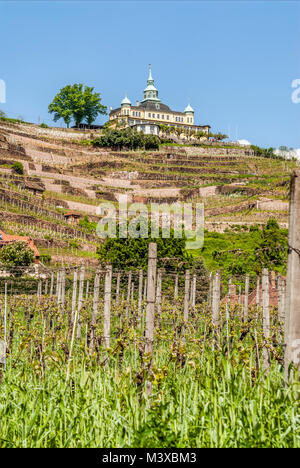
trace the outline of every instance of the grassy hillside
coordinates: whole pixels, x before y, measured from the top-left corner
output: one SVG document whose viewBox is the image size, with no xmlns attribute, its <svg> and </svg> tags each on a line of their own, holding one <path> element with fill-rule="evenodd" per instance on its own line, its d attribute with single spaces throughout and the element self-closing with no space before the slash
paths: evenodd
<svg viewBox="0 0 300 468">
<path fill-rule="evenodd" d="M 221 250 L 241 248 L 248 252 L 253 239 L 253 233 L 238 233 L 234 228 L 244 225 L 248 226 L 265 224 L 270 218 L 276 219 L 282 229 L 286 229 L 288 216 L 288 184 L 291 171 L 297 166 L 297 162 L 257 157 L 248 149 L 236 147 L 201 147 L 162 145 L 158 151 L 115 151 L 80 143 L 97 138 L 96 132 L 78 132 L 47 128 L 16 122 L 0 121 L 0 202 L 1 210 L 0 223 L 8 233 L 24 234 L 33 237 L 42 252 L 51 254 L 57 261 L 81 258 L 94 259 L 98 239 L 84 227 L 69 226 L 61 215 L 71 210 L 88 216 L 93 223 L 97 221 L 96 207 L 102 201 L 111 201 L 117 205 L 119 194 L 128 194 L 128 202 L 142 201 L 149 206 L 153 202 L 165 202 L 186 201 L 203 202 L 205 206 L 206 245 L 203 254 L 209 268 L 221 267 L 220 260 L 213 256 L 213 250 L 217 244 Z M 41 185 L 44 190 L 43 196 L 35 196 L 24 185 L 24 181 Z M 17 161 L 23 164 L 24 175 L 16 174 L 11 167 Z M 208 232 L 225 232 L 224 236 L 211 237 Z"/>
</svg>

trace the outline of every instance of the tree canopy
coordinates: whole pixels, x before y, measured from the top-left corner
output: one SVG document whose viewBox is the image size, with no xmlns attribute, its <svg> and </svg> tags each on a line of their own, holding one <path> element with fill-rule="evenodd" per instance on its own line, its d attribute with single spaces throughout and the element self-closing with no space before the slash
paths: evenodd
<svg viewBox="0 0 300 468">
<path fill-rule="evenodd" d="M 119 233 L 119 228 L 117 228 L 116 238 L 108 238 L 97 248 L 97 254 L 100 262 L 112 264 L 113 268 L 123 269 L 125 270 L 142 268 L 146 271 L 148 262 L 148 247 L 150 242 L 156 242 L 158 259 L 162 258 L 166 259 L 164 265 L 167 269 L 169 267 L 183 269 L 196 267 L 197 262 L 186 250 L 186 237 L 178 238 L 174 238 L 174 230 L 170 229 L 170 238 L 163 238 L 162 229 L 159 230 L 160 237 L 156 238 L 151 237 L 151 224 L 141 222 L 136 224 L 136 230 L 142 234 L 148 228 L 148 238 L 143 237 L 135 238 L 129 236 L 126 238 L 120 238 Z"/>
<path fill-rule="evenodd" d="M 100 93 L 94 92 L 94 88 L 86 86 L 80 83 L 81 84 L 68 85 L 61 89 L 59 93 L 54 98 L 48 109 L 49 113 L 53 114 L 53 118 L 55 122 L 62 118 L 68 127 L 73 118 L 76 126 L 77 126 L 85 120 L 88 125 L 91 125 L 96 119 L 99 114 L 107 114 L 107 107 L 101 104 Z"/>
<path fill-rule="evenodd" d="M 29 266 L 34 260 L 34 254 L 32 249 L 28 245 L 25 241 L 17 241 L 2 247 L 0 251 L 0 263 L 4 264 L 5 266 L 10 267 Z"/>
<path fill-rule="evenodd" d="M 224 233 L 210 232 L 205 232 L 203 248 L 197 253 L 203 258 L 208 269 L 213 271 L 222 270 L 222 278 L 226 280 L 233 275 L 244 275 L 248 273 L 255 278 L 257 274 L 261 274 L 263 268 L 268 268 L 282 274 L 286 274 L 287 256 L 287 229 L 280 228 L 276 220 L 271 217 L 266 224 L 261 228 L 256 225 L 251 226 L 249 230 L 248 225 L 242 226 L 237 226 L 233 229 L 228 229 Z"/>
</svg>

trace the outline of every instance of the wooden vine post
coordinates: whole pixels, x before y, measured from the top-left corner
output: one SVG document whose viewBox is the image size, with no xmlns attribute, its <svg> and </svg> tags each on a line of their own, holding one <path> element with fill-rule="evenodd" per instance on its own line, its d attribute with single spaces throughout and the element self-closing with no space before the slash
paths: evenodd
<svg viewBox="0 0 300 468">
<path fill-rule="evenodd" d="M 270 363 L 269 356 L 268 343 L 270 336 L 270 325 L 269 302 L 269 276 L 268 271 L 265 267 L 262 272 L 262 309 L 263 317 L 262 315 L 263 329 L 264 342 L 263 351 L 263 369 L 268 372 Z"/>
<path fill-rule="evenodd" d="M 148 359 L 149 357 L 149 364 L 148 369 L 150 370 L 152 366 L 153 358 L 154 329 L 155 313 L 155 291 L 156 285 L 157 263 L 157 243 L 150 243 L 148 253 L 148 265 L 147 288 L 147 301 L 146 318 L 145 341 L 145 354 Z M 147 381 L 146 386 L 147 394 L 151 393 L 152 387 L 151 382 Z"/>
<path fill-rule="evenodd" d="M 289 367 L 291 363 L 300 371 L 300 281 L 300 170 L 297 169 L 292 172 L 290 187 L 290 200 L 289 223 L 288 245 L 289 243 L 288 255 L 287 284 L 286 287 L 286 303 L 285 326 L 285 373 L 288 378 Z"/>
<path fill-rule="evenodd" d="M 141 268 L 139 271 L 139 276 L 138 295 L 138 321 L 140 321 L 142 313 L 142 309 L 143 291 L 143 271 Z"/>
<path fill-rule="evenodd" d="M 174 295 L 174 300 L 177 301 L 178 297 L 178 287 L 179 277 L 177 273 L 175 279 Z"/>
<path fill-rule="evenodd" d="M 80 313 L 83 303 L 84 299 L 83 298 L 84 290 L 84 286 L 85 268 L 83 264 L 80 269 L 79 284 L 78 303 L 78 319 L 77 334 L 77 338 L 80 339 L 81 337 L 81 330 L 82 322 Z"/>
<path fill-rule="evenodd" d="M 189 317 L 189 303 L 190 283 L 190 272 L 187 268 L 185 275 L 185 283 L 184 302 L 183 321 L 183 337 L 185 344 L 186 342 L 186 333 L 187 325 Z"/>
<path fill-rule="evenodd" d="M 121 274 L 119 271 L 117 274 L 116 292 L 116 296 L 115 301 L 117 307 L 119 304 L 120 290 L 120 286 Z"/>
<path fill-rule="evenodd" d="M 110 348 L 110 339 L 111 317 L 111 300 L 112 278 L 112 266 L 108 265 L 106 269 L 105 277 L 104 294 L 104 322 L 103 326 L 104 344 L 106 348 Z"/>
<path fill-rule="evenodd" d="M 220 300 L 220 273 L 218 272 L 213 276 L 212 293 L 212 322 L 215 327 L 219 326 L 219 322 L 220 316 L 219 318 Z"/>
<path fill-rule="evenodd" d="M 130 306 L 131 293 L 131 289 L 132 275 L 132 271 L 129 271 L 128 276 L 128 283 L 127 292 L 126 309 L 126 316 L 128 319 Z"/>
<path fill-rule="evenodd" d="M 72 301 L 72 320 L 74 320 L 76 307 L 77 299 L 77 288 L 78 272 L 77 267 L 74 271 L 73 284 Z"/>
<path fill-rule="evenodd" d="M 93 352 L 95 344 L 95 331 L 97 320 L 98 311 L 99 305 L 99 300 L 100 280 L 100 276 L 99 272 L 96 272 L 94 280 L 94 291 L 93 300 L 92 323 L 90 348 L 91 352 Z"/>
<path fill-rule="evenodd" d="M 162 290 L 162 271 L 159 269 L 157 273 L 157 277 L 156 294 L 156 298 L 157 316 L 158 320 L 160 320 L 161 313 L 161 309 L 162 297 L 161 298 Z"/>
<path fill-rule="evenodd" d="M 243 318 L 244 322 L 247 322 L 248 318 L 248 310 L 249 292 L 249 274 L 246 275 L 245 284 L 245 296 L 244 301 Z"/>
</svg>

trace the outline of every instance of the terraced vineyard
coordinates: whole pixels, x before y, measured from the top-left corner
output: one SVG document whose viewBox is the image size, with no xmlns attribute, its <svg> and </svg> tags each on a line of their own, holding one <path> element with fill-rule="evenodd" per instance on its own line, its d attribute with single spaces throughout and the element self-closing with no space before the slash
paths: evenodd
<svg viewBox="0 0 300 468">
<path fill-rule="evenodd" d="M 284 266 L 281 260 L 276 281 L 275 274 L 264 269 L 262 278 L 256 276 L 256 266 L 246 261 L 257 258 L 257 242 L 270 240 L 256 231 L 246 247 L 251 225 L 264 223 L 272 216 L 283 227 L 287 226 L 288 180 L 296 162 L 256 157 L 250 149 L 223 147 L 162 146 L 157 152 L 120 152 L 94 148 L 85 141 L 96 137 L 98 133 L 80 133 L 0 121 L 0 226 L 5 233 L 30 236 L 43 255 L 51 255 L 51 262 L 38 273 L 34 267 L 1 270 L 0 289 L 0 387 L 1 447 L 299 447 L 298 391 L 291 375 L 284 374 Z M 94 231 L 98 220 L 97 205 L 104 200 L 117 204 L 120 196 L 126 194 L 129 202 L 165 202 L 188 201 L 203 202 L 205 206 L 205 226 L 208 231 L 226 231 L 228 238 L 212 232 L 204 257 L 212 272 L 200 262 L 190 259 L 193 271 L 165 267 L 173 258 L 160 259 L 160 265 L 149 255 L 148 272 L 135 269 L 127 271 L 100 263 L 95 252 L 100 242 Z M 229 267 L 235 259 L 229 244 L 234 240 L 237 257 L 242 250 L 245 255 L 236 266 L 252 265 L 246 276 L 232 273 Z M 286 232 L 272 221 L 279 245 L 280 252 L 286 248 Z M 87 217 L 79 224 L 67 222 L 66 213 L 72 211 Z M 233 255 L 226 260 L 226 273 L 218 271 L 222 248 Z M 25 174 L 17 175 L 11 167 L 16 160 L 22 163 Z"/>
<path fill-rule="evenodd" d="M 126 194 L 129 202 L 159 203 L 181 201 L 203 202 L 205 206 L 205 228 L 211 231 L 222 231 L 238 224 L 263 224 L 271 217 L 276 218 L 282 227 L 287 227 L 287 203 L 289 175 L 296 162 L 255 157 L 253 151 L 245 148 L 219 147 L 163 146 L 157 152 L 135 151 L 119 152 L 96 148 L 79 142 L 97 137 L 97 132 L 78 133 L 59 129 L 45 129 L 29 124 L 10 124 L 0 120 L 0 200 L 2 211 L 0 220 L 10 232 L 30 234 L 45 251 L 54 249 L 64 257 L 66 253 L 72 254 L 66 243 L 59 248 L 56 244 L 73 236 L 79 243 L 77 253 L 90 251 L 92 257 L 95 250 L 95 240 L 91 233 L 66 224 L 63 214 L 70 210 L 86 215 L 95 223 L 98 219 L 96 209 L 99 202 L 107 200 L 117 203 L 121 194 Z M 42 186 L 44 192 L 42 197 L 33 196 L 22 183 L 22 179 Z M 15 176 L 10 168 L 13 161 L 19 161 L 24 165 L 25 176 Z M 53 241 L 45 245 L 45 229 Z M 30 222 L 31 228 L 25 228 Z"/>
</svg>

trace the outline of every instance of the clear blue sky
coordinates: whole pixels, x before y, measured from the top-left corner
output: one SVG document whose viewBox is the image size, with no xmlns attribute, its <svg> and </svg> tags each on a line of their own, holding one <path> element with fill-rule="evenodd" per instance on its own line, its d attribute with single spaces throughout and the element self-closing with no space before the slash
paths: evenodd
<svg viewBox="0 0 300 468">
<path fill-rule="evenodd" d="M 247 139 L 252 143 L 267 147 L 285 145 L 300 149 L 300 104 L 294 104 L 291 99 L 293 79 L 300 78 L 300 53 L 299 49 L 300 15 L 300 2 L 221 1 L 217 2 L 193 1 L 129 1 L 94 1 L 88 2 L 0 1 L 0 79 L 5 80 L 7 88 L 7 101 L 0 106 L 11 118 L 21 115 L 27 120 L 37 122 L 38 116 L 47 123 L 52 123 L 46 107 L 63 85 L 79 82 L 92 86 L 101 93 L 103 104 L 117 108 L 126 91 L 132 103 L 141 98 L 147 77 L 149 62 L 161 100 L 175 110 L 183 110 L 189 99 L 195 110 L 195 119 L 198 124 L 211 124 L 212 131 L 231 132 L 231 138 Z"/>
</svg>

